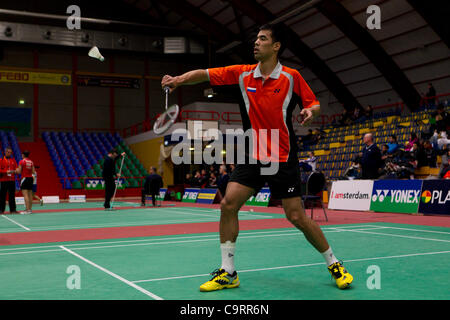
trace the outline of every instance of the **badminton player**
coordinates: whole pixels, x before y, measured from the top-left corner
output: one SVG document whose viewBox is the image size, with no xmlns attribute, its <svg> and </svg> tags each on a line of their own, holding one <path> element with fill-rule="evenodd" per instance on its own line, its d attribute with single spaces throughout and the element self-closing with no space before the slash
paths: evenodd
<svg viewBox="0 0 450 320">
<path fill-rule="evenodd" d="M 200 286 L 200 291 L 212 291 L 227 288 L 236 288 L 240 284 L 234 261 L 236 242 L 239 230 L 238 213 L 249 197 L 256 193 L 267 181 L 270 187 L 272 196 L 282 200 L 282 205 L 288 220 L 301 231 L 314 248 L 322 255 L 339 289 L 347 288 L 354 279 L 335 256 L 322 231 L 316 222 L 306 216 L 301 200 L 300 185 L 300 176 L 295 136 L 291 120 L 293 109 L 299 104 L 303 118 L 302 125 L 309 123 L 320 111 L 320 103 L 298 71 L 284 66 L 277 59 L 283 48 L 282 34 L 276 25 L 264 25 L 260 29 L 254 44 L 254 57 L 259 63 L 252 65 L 238 65 L 202 70 L 195 70 L 173 77 L 165 74 L 161 83 L 162 87 L 169 86 L 171 92 L 179 86 L 188 85 L 209 81 L 212 86 L 229 85 L 239 85 L 243 99 L 241 114 L 245 130 L 252 128 L 257 132 L 262 129 L 277 129 L 279 133 L 279 143 L 275 146 L 268 145 L 271 153 L 278 154 L 279 169 L 275 175 L 261 175 L 262 163 L 252 164 L 238 164 L 232 174 L 226 190 L 225 196 L 221 203 L 220 230 L 220 245 L 222 260 L 222 265 L 212 273 L 213 278 Z"/>
<path fill-rule="evenodd" d="M 22 151 L 22 159 L 19 163 L 18 167 L 16 170 L 17 174 L 21 175 L 21 179 L 20 188 L 24 197 L 26 210 L 19 213 L 22 214 L 32 214 L 33 188 L 33 175 L 36 173 L 33 161 L 29 157 L 29 151 Z"/>
</svg>

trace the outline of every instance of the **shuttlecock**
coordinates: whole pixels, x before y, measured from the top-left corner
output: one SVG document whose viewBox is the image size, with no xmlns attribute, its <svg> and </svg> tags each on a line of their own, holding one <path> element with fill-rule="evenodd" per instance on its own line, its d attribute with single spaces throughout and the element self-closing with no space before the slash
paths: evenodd
<svg viewBox="0 0 450 320">
<path fill-rule="evenodd" d="M 90 57 L 95 58 L 101 61 L 104 61 L 105 59 L 101 54 L 97 46 L 95 46 L 91 48 L 88 54 Z"/>
</svg>

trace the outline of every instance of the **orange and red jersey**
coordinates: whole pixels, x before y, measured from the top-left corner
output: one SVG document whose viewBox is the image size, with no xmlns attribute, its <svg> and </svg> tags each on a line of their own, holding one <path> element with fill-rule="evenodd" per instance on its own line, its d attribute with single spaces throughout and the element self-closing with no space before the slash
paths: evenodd
<svg viewBox="0 0 450 320">
<path fill-rule="evenodd" d="M 4 157 L 0 159 L 0 181 L 15 181 L 15 173 L 9 174 L 6 173 L 9 171 L 15 171 L 17 168 L 17 163 L 13 157 L 8 158 Z"/>
<path fill-rule="evenodd" d="M 34 176 L 32 176 L 34 164 L 33 161 L 27 158 L 23 158 L 19 163 L 19 167 L 20 165 L 22 168 L 21 178 L 29 178 Z"/>
<path fill-rule="evenodd" d="M 308 108 L 321 105 L 306 82 L 297 70 L 282 65 L 278 63 L 270 76 L 264 81 L 258 64 L 252 65 L 235 65 L 224 67 L 207 69 L 208 76 L 212 86 L 235 85 L 239 86 L 243 101 L 240 107 L 244 130 L 253 129 L 256 136 L 253 136 L 253 158 L 259 160 L 280 162 L 297 161 L 297 147 L 295 134 L 292 123 L 292 113 L 297 104 L 302 108 Z M 278 132 L 278 143 L 272 141 L 273 129 Z"/>
</svg>

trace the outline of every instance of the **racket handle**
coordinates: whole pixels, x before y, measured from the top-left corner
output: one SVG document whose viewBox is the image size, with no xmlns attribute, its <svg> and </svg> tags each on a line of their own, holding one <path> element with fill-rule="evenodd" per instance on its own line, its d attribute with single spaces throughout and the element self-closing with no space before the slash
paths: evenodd
<svg viewBox="0 0 450 320">
<path fill-rule="evenodd" d="M 170 91 L 170 87 L 166 86 L 164 87 L 165 95 L 165 108 L 167 111 L 168 107 L 168 96 Z"/>
</svg>

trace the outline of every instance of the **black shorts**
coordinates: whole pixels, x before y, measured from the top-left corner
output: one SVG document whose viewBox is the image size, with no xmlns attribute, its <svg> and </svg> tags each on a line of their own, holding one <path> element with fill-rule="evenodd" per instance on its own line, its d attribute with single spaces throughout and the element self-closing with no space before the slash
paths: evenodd
<svg viewBox="0 0 450 320">
<path fill-rule="evenodd" d="M 232 173 L 229 181 L 238 183 L 254 189 L 256 193 L 267 183 L 270 189 L 272 198 L 279 199 L 297 197 L 301 196 L 301 185 L 300 170 L 297 163 L 293 162 L 294 163 L 279 163 L 278 171 L 274 174 L 270 175 L 261 175 L 261 169 L 267 165 L 256 164 L 238 164 Z"/>
<path fill-rule="evenodd" d="M 23 190 L 33 190 L 33 180 L 35 180 L 31 177 L 25 177 L 27 178 L 23 178 L 21 181 L 20 189 Z"/>
</svg>

